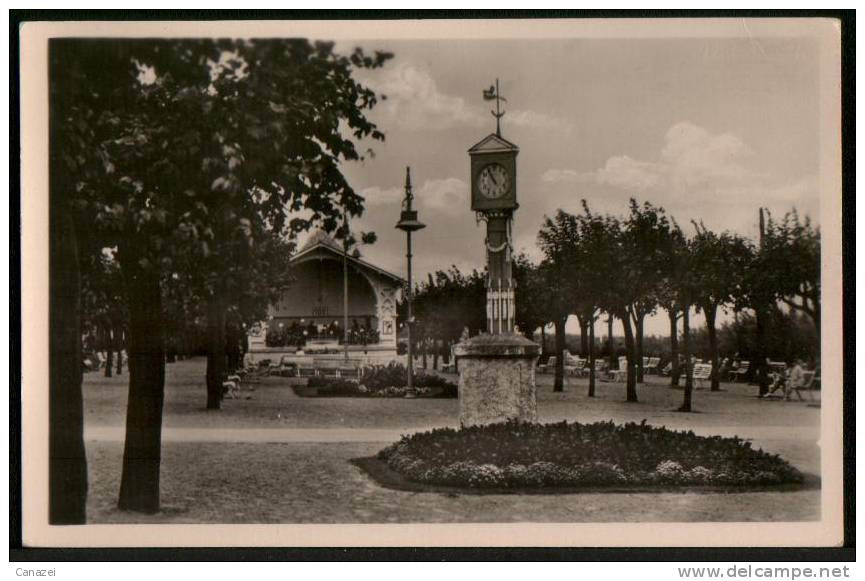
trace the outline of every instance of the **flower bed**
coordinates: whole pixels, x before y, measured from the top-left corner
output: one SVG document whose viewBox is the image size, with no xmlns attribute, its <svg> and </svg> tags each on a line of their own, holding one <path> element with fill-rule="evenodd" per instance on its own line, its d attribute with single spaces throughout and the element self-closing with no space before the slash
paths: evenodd
<svg viewBox="0 0 865 581">
<path fill-rule="evenodd" d="M 315 388 L 318 397 L 404 397 L 406 393 L 406 369 L 403 365 L 392 363 L 388 365 L 371 366 L 364 369 L 364 374 L 359 380 L 328 377 L 310 377 L 306 387 Z M 418 372 L 414 377 L 415 394 L 420 397 L 457 398 L 458 390 L 455 384 L 437 375 Z"/>
<path fill-rule="evenodd" d="M 752 449 L 749 443 L 738 438 L 708 437 L 635 423 L 618 425 L 611 422 L 539 424 L 510 422 L 462 429 L 443 428 L 407 436 L 379 452 L 378 457 L 393 471 L 411 481 L 425 484 L 477 488 L 536 488 L 551 487 L 574 488 L 595 487 L 700 486 L 749 487 L 802 483 L 803 475 L 779 456 Z"/>
</svg>

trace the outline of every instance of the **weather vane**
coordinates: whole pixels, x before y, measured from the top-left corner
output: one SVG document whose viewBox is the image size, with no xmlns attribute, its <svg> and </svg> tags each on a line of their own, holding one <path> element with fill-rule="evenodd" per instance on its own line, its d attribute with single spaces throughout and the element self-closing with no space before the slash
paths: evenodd
<svg viewBox="0 0 865 581">
<path fill-rule="evenodd" d="M 501 138 L 500 119 L 505 115 L 505 111 L 501 110 L 500 105 L 501 101 L 508 102 L 505 98 L 501 96 L 499 85 L 499 79 L 496 78 L 495 86 L 491 85 L 489 89 L 483 90 L 483 98 L 488 101 L 492 100 L 496 100 L 496 110 L 490 113 L 496 118 L 496 135 Z"/>
</svg>

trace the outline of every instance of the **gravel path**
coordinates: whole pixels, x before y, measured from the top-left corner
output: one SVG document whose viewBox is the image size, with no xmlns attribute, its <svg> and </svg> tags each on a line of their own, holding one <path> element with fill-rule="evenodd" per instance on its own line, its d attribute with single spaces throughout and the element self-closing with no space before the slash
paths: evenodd
<svg viewBox="0 0 865 581">
<path fill-rule="evenodd" d="M 736 522 L 816 520 L 819 516 L 819 491 L 718 493 L 595 493 L 556 495 L 480 495 L 399 491 L 382 488 L 349 462 L 352 458 L 373 455 L 382 445 L 378 443 L 212 443 L 172 442 L 164 445 L 162 489 L 163 511 L 150 517 L 118 511 L 115 507 L 123 445 L 118 442 L 89 442 L 88 451 L 92 483 L 87 517 L 93 523 L 448 523 L 461 522 Z"/>
</svg>

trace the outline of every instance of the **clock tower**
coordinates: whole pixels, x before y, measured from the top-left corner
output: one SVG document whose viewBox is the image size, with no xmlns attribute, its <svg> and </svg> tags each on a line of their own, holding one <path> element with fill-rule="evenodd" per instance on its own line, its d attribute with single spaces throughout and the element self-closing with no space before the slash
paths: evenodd
<svg viewBox="0 0 865 581">
<path fill-rule="evenodd" d="M 519 151 L 519 147 L 497 134 L 491 134 L 468 150 L 471 168 L 471 208 L 482 222 L 486 223 L 486 233 L 485 242 L 488 274 L 486 283 L 487 289 L 487 331 L 495 334 L 512 333 L 515 325 L 515 301 L 513 277 L 511 269 L 512 255 L 512 230 L 513 214 L 518 207 L 517 196 L 516 158 Z"/>
<path fill-rule="evenodd" d="M 505 114 L 500 108 L 501 97 L 497 79 L 496 84 L 483 92 L 484 100 L 496 100 L 496 109 L 492 113 L 496 120 L 496 132 L 489 135 L 469 149 L 471 186 L 471 209 L 486 226 L 485 246 L 487 271 L 486 290 L 487 332 L 462 341 L 455 348 L 460 374 L 459 386 L 460 422 L 465 426 L 513 420 L 531 422 L 537 421 L 535 368 L 539 354 L 539 346 L 515 332 L 515 287 L 512 269 L 513 240 L 512 227 L 514 213 L 518 207 L 516 163 L 519 147 L 501 136 L 501 117 Z"/>
</svg>

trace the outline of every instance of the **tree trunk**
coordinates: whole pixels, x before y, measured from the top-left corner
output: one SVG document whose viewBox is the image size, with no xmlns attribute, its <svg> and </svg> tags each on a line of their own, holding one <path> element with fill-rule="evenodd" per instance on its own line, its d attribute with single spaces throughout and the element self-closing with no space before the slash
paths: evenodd
<svg viewBox="0 0 865 581">
<path fill-rule="evenodd" d="M 438 341 L 439 340 L 435 340 L 433 344 L 433 362 L 432 364 L 433 370 L 438 370 L 439 366 L 439 359 L 441 347 Z"/>
<path fill-rule="evenodd" d="M 120 492 L 118 505 L 119 509 L 153 514 L 159 510 L 159 487 L 161 452 L 161 433 L 164 395 L 165 357 L 160 287 L 158 274 L 140 271 L 135 257 L 121 256 L 121 265 L 126 283 L 130 318 L 128 342 L 129 391 L 126 424 L 126 434 Z"/>
<path fill-rule="evenodd" d="M 225 310 L 221 297 L 213 296 L 208 300 L 207 309 L 208 346 L 206 372 L 206 410 L 220 410 L 223 398 L 223 384 L 226 374 L 226 351 Z"/>
<path fill-rule="evenodd" d="M 715 324 L 716 320 L 717 309 L 717 305 L 705 305 L 703 309 L 705 315 L 708 333 L 708 337 L 710 350 L 710 361 L 712 366 L 711 375 L 711 391 L 720 391 L 719 361 L 717 332 Z"/>
<path fill-rule="evenodd" d="M 814 292 L 811 299 L 813 306 L 813 311 L 811 314 L 812 321 L 815 327 L 816 337 L 819 343 L 821 340 L 821 309 L 820 296 L 819 292 Z"/>
<path fill-rule="evenodd" d="M 689 321 L 690 307 L 683 308 L 682 319 L 683 317 L 683 341 L 685 382 L 684 395 L 684 399 L 680 411 L 687 412 L 692 412 L 693 374 L 691 360 L 691 355 L 690 334 Z"/>
<path fill-rule="evenodd" d="M 594 336 L 594 319 L 592 319 L 588 326 L 589 342 L 588 357 L 587 364 L 589 367 L 589 380 L 588 397 L 594 397 L 596 385 L 594 348 L 595 341 Z"/>
<path fill-rule="evenodd" d="M 546 337 L 546 333 L 545 331 L 546 323 L 541 325 L 541 355 L 542 359 L 547 352 Z"/>
<path fill-rule="evenodd" d="M 104 376 L 108 378 L 112 377 L 113 367 L 113 344 L 110 326 L 103 330 L 105 341 L 106 358 Z"/>
<path fill-rule="evenodd" d="M 80 277 L 76 234 L 73 219 L 66 209 L 57 207 L 59 194 L 52 190 L 50 215 L 49 340 L 49 522 L 54 525 L 83 524 L 86 520 L 87 468 L 83 432 L 84 427 L 82 385 L 81 304 Z"/>
<path fill-rule="evenodd" d="M 670 330 L 671 360 L 671 381 L 670 385 L 673 387 L 678 387 L 681 372 L 679 362 L 679 347 L 677 323 L 678 315 L 675 309 L 669 310 Z"/>
<path fill-rule="evenodd" d="M 627 362 L 626 391 L 626 401 L 631 402 L 638 402 L 636 387 L 635 360 L 635 341 L 629 313 L 625 312 L 621 318 L 625 337 L 625 341 Z"/>
<path fill-rule="evenodd" d="M 428 348 L 428 344 L 425 338 L 421 343 L 422 345 L 422 368 L 426 371 L 428 364 L 427 356 Z"/>
<path fill-rule="evenodd" d="M 767 315 L 762 308 L 755 309 L 756 329 L 756 335 L 754 361 L 751 366 L 751 371 L 759 386 L 759 395 L 764 396 L 768 391 L 768 371 L 766 363 L 766 351 L 765 344 Z"/>
<path fill-rule="evenodd" d="M 580 329 L 580 355 L 583 359 L 587 357 L 588 345 L 588 323 L 585 318 L 578 316 L 578 321 Z"/>
<path fill-rule="evenodd" d="M 116 374 L 121 376 L 123 369 L 123 352 L 125 335 L 122 329 L 115 329 L 115 343 L 117 359 Z"/>
<path fill-rule="evenodd" d="M 555 321 L 555 353 L 556 359 L 554 385 L 553 392 L 564 392 L 564 367 L 565 335 L 565 328 L 566 318 L 560 318 Z"/>
<path fill-rule="evenodd" d="M 609 314 L 607 319 L 608 327 L 608 356 L 609 360 L 608 362 L 610 371 L 614 368 L 615 364 L 616 356 L 614 347 L 613 330 L 613 326 L 614 318 L 612 314 Z"/>
<path fill-rule="evenodd" d="M 636 342 L 635 340 L 636 370 L 636 379 L 637 383 L 644 383 L 644 376 L 643 341 L 644 319 L 645 315 L 640 314 L 635 317 Z"/>
</svg>

